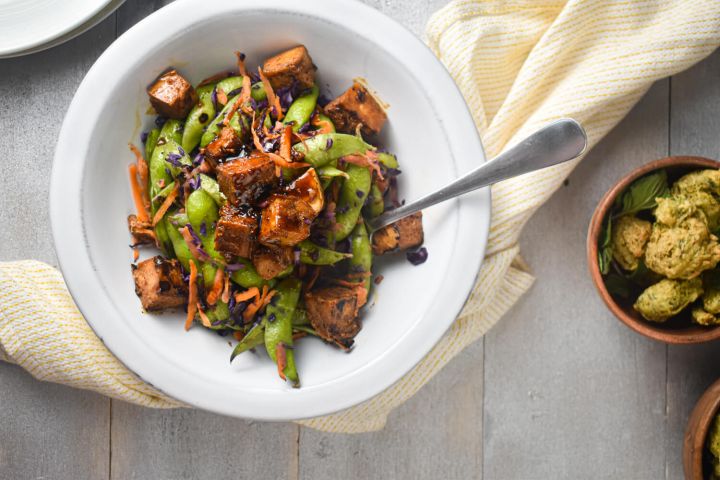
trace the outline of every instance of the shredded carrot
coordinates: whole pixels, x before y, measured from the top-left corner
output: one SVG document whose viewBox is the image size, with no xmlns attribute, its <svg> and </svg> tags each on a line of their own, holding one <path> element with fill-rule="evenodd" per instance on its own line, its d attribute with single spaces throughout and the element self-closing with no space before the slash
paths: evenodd
<svg viewBox="0 0 720 480">
<path fill-rule="evenodd" d="M 238 51 L 234 52 L 237 58 L 237 64 L 239 73 L 243 76 L 247 76 L 247 72 L 246 67 L 244 61 L 244 54 Z"/>
<path fill-rule="evenodd" d="M 139 251 L 137 247 L 133 247 L 133 258 L 134 262 L 138 262 L 137 261 L 139 257 Z"/>
<path fill-rule="evenodd" d="M 280 138 L 280 150 L 279 152 L 280 156 L 289 162 L 292 162 L 291 149 L 292 131 L 292 127 L 288 124 L 284 129 L 282 134 Z"/>
<path fill-rule="evenodd" d="M 260 301 L 262 304 L 262 302 L 268 294 L 269 288 L 267 285 L 264 285 L 262 289 L 262 292 L 260 296 Z"/>
<path fill-rule="evenodd" d="M 137 212 L 138 221 L 149 222 L 149 215 L 144 203 L 141 188 L 138 183 L 137 172 L 137 164 L 131 164 L 128 168 L 133 199 Z"/>
<path fill-rule="evenodd" d="M 306 332 L 297 332 L 292 335 L 293 341 L 294 341 L 304 337 L 308 335 L 307 334 Z"/>
<path fill-rule="evenodd" d="M 224 284 L 223 291 L 221 296 L 221 300 L 225 303 L 227 304 L 229 302 L 230 298 L 230 276 L 227 272 L 224 276 Z"/>
<path fill-rule="evenodd" d="M 243 332 L 241 331 L 235 331 L 233 334 L 234 338 L 238 341 L 241 341 L 244 337 L 245 336 Z"/>
<path fill-rule="evenodd" d="M 192 257 L 200 261 L 204 261 L 211 260 L 210 257 L 205 254 L 199 250 L 187 226 L 180 228 L 180 232 L 187 245 Z M 218 261 L 213 261 L 216 263 Z"/>
<path fill-rule="evenodd" d="M 280 377 L 284 380 L 286 380 L 286 375 L 285 377 L 284 370 L 287 365 L 287 360 L 285 346 L 281 341 L 276 346 L 275 352 L 276 356 L 278 373 Z"/>
<path fill-rule="evenodd" d="M 240 104 L 245 112 L 248 113 L 255 111 L 249 106 L 251 98 L 251 90 L 252 86 L 250 77 L 247 75 L 243 76 L 243 80 L 241 92 L 239 99 Z"/>
<path fill-rule="evenodd" d="M 199 316 L 200 316 L 202 325 L 208 328 L 209 328 L 213 325 L 209 319 L 206 314 L 202 309 L 200 303 L 197 303 L 197 308 Z"/>
<path fill-rule="evenodd" d="M 223 105 L 223 106 L 227 104 L 228 100 L 227 94 L 226 94 L 222 88 L 216 88 L 216 97 L 217 99 L 219 104 Z"/>
<path fill-rule="evenodd" d="M 282 108 L 279 99 L 275 93 L 269 81 L 265 75 L 261 67 L 258 67 L 259 75 L 265 89 L 267 95 L 268 103 L 275 111 L 277 120 L 282 120 L 283 116 Z"/>
<path fill-rule="evenodd" d="M 381 180 L 385 178 L 384 177 L 378 163 L 371 160 L 366 155 L 353 154 L 341 157 L 342 161 L 360 166 L 366 167 L 374 171 Z"/>
<path fill-rule="evenodd" d="M 259 297 L 260 293 L 257 287 L 252 287 L 244 292 L 238 293 L 235 296 L 236 302 L 242 302 L 246 301 L 255 297 Z"/>
<path fill-rule="evenodd" d="M 348 272 L 347 277 L 351 279 L 362 279 L 370 277 L 373 274 L 369 271 L 365 271 L 367 272 L 361 272 L 349 273 Z"/>
<path fill-rule="evenodd" d="M 247 306 L 247 307 L 243 313 L 243 317 L 245 321 L 246 322 L 250 321 L 255 315 L 259 309 L 259 305 L 255 302 L 251 304 Z"/>
<path fill-rule="evenodd" d="M 276 175 L 279 175 L 279 168 L 290 168 L 292 169 L 308 167 L 311 165 L 303 162 L 289 162 L 283 158 L 283 157 L 272 152 L 265 152 L 257 134 L 255 126 L 255 117 L 253 114 L 253 121 L 251 128 L 254 145 L 256 148 L 270 157 L 276 165 Z"/>
<path fill-rule="evenodd" d="M 212 288 L 208 293 L 206 297 L 207 303 L 210 305 L 215 305 L 222 292 L 224 284 L 224 270 L 221 268 L 217 268 Z"/>
<path fill-rule="evenodd" d="M 333 282 L 339 285 L 348 287 L 353 288 L 357 287 L 364 286 L 364 282 L 352 282 L 340 279 L 334 279 Z"/>
<path fill-rule="evenodd" d="M 197 307 L 197 287 L 196 283 L 197 279 L 197 268 L 194 261 L 189 262 L 190 267 L 189 286 L 188 306 L 188 310 L 185 325 L 185 331 L 189 330 L 194 319 Z"/>
<path fill-rule="evenodd" d="M 356 287 L 355 288 L 355 289 L 358 293 L 358 300 L 357 307 L 359 308 L 363 306 L 367 303 L 368 293 L 368 291 L 364 284 L 362 286 Z"/>
<path fill-rule="evenodd" d="M 240 96 L 233 104 L 227 114 L 224 120 L 223 119 L 223 124 L 224 126 L 228 126 L 232 118 L 240 107 L 242 103 L 242 99 Z"/>
<path fill-rule="evenodd" d="M 137 170 L 140 181 L 141 192 L 146 209 L 150 210 L 150 201 L 148 189 L 149 181 L 149 168 L 147 162 L 138 148 L 130 142 L 129 147 L 136 157 Z"/>
<path fill-rule="evenodd" d="M 311 125 L 318 127 L 315 134 L 319 134 L 332 133 L 333 131 L 333 127 L 331 123 L 325 120 L 320 119 L 319 115 L 313 115 L 311 119 Z"/>
<path fill-rule="evenodd" d="M 262 293 L 258 295 L 254 302 L 247 307 L 243 314 L 243 318 L 248 321 L 254 317 L 256 313 L 269 304 L 271 300 L 277 292 L 275 290 L 269 291 L 267 285 L 262 288 L 263 289 Z"/>
<path fill-rule="evenodd" d="M 163 203 L 157 211 L 154 216 L 152 222 L 153 227 L 158 224 L 162 219 L 165 214 L 172 205 L 176 198 L 179 192 L 179 186 L 177 181 L 174 188 L 171 192 L 166 198 Z"/>
</svg>

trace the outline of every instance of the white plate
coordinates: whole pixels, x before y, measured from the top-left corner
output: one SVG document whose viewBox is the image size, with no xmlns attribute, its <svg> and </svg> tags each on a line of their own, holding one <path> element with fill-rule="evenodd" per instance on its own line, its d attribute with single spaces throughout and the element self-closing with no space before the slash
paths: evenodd
<svg viewBox="0 0 720 480">
<path fill-rule="evenodd" d="M 64 33 L 52 38 L 45 42 L 36 45 L 32 47 L 18 50 L 13 50 L 8 53 L 0 54 L 0 59 L 9 58 L 37 53 L 61 44 L 66 42 L 85 32 L 99 23 L 106 18 L 125 2 L 125 0 L 110 0 L 107 4 L 90 18 L 81 24 Z M 0 16 L 0 26 L 4 20 Z M 0 37 L 2 37 L 3 33 L 0 33 Z"/>
<path fill-rule="evenodd" d="M 145 87 L 170 64 L 194 81 L 234 65 L 233 50 L 246 52 L 250 66 L 285 48 L 301 43 L 307 46 L 319 70 L 319 84 L 326 94 L 337 94 L 349 86 L 353 77 L 365 77 L 390 105 L 388 125 L 383 134 L 384 145 L 398 155 L 403 173 L 400 178 L 401 196 L 411 199 L 440 186 L 485 161 L 479 137 L 464 101 L 447 72 L 426 47 L 408 31 L 374 9 L 350 0 L 290 3 L 283 0 L 255 2 L 208 2 L 180 0 L 147 17 L 118 39 L 97 61 L 81 84 L 66 114 L 55 154 L 50 193 L 51 221 L 58 257 L 70 291 L 91 326 L 113 353 L 139 376 L 167 394 L 198 407 L 233 416 L 273 420 L 299 419 L 330 413 L 356 404 L 381 392 L 407 373 L 438 341 L 459 312 L 473 284 L 484 254 L 490 219 L 490 193 L 488 188 L 426 211 L 424 220 L 429 261 L 415 268 L 402 257 L 383 261 L 378 270 L 385 278 L 378 291 L 374 306 L 368 309 L 355 348 L 349 355 L 313 339 L 301 340 L 296 349 L 302 388 L 292 389 L 279 380 L 273 363 L 264 355 L 242 354 L 231 366 L 229 340 L 199 327 L 184 333 L 182 314 L 143 315 L 133 289 L 125 217 L 133 211 L 126 167 L 133 159 L 126 142 L 137 141 L 139 132 L 150 125 Z"/>
<path fill-rule="evenodd" d="M 63 35 L 84 24 L 109 4 L 112 0 L 0 0 L 0 56 L 10 56 L 35 48 L 51 41 Z"/>
</svg>

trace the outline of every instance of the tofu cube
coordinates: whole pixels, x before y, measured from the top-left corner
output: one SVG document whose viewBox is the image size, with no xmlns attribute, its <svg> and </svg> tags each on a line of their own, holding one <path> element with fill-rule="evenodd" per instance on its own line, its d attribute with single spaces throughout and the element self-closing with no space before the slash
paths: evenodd
<svg viewBox="0 0 720 480">
<path fill-rule="evenodd" d="M 237 155 L 243 145 L 242 139 L 238 136 L 233 128 L 229 127 L 223 127 L 216 138 L 205 147 L 205 156 L 211 165 L 215 166 L 223 160 L 228 157 Z"/>
<path fill-rule="evenodd" d="M 258 245 L 253 254 L 252 261 L 255 268 L 259 275 L 266 280 L 272 279 L 288 268 L 294 261 L 293 249 L 289 247 L 275 246 L 270 246 Z"/>
<path fill-rule="evenodd" d="M 267 206 L 262 210 L 259 240 L 262 244 L 270 245 L 293 246 L 309 237 L 311 224 L 315 216 L 315 212 L 309 204 L 296 196 L 275 194 L 270 197 Z"/>
<path fill-rule="evenodd" d="M 153 226 L 150 222 L 144 222 L 139 220 L 135 214 L 128 216 L 127 220 L 128 224 L 128 228 L 132 239 L 132 246 L 156 244 L 156 237 Z"/>
<path fill-rule="evenodd" d="M 184 119 L 199 99 L 195 90 L 189 82 L 181 75 L 176 70 L 172 69 L 159 77 L 147 90 L 151 104 L 158 114 L 171 118 L 180 119 Z"/>
<path fill-rule="evenodd" d="M 248 209 L 241 209 L 226 203 L 220 210 L 220 217 L 216 225 L 215 248 L 227 258 L 236 256 L 250 259 L 257 241 L 258 222 L 256 216 Z"/>
<path fill-rule="evenodd" d="M 375 98 L 368 91 L 361 83 L 355 82 L 348 90 L 325 106 L 325 113 L 333 122 L 339 132 L 354 134 L 358 125 L 362 124 L 361 133 L 366 136 L 377 135 L 381 130 L 387 118 L 385 111 Z"/>
<path fill-rule="evenodd" d="M 217 166 L 216 170 L 218 182 L 221 190 L 231 204 L 236 206 L 245 205 L 253 206 L 273 188 L 277 182 L 274 163 L 268 156 L 255 151 L 249 158 L 233 160 Z"/>
<path fill-rule="evenodd" d="M 341 287 L 328 287 L 306 293 L 304 299 L 308 317 L 313 327 L 320 336 L 327 341 L 333 342 L 346 349 L 352 347 L 353 339 L 361 329 L 361 325 L 357 317 L 360 306 L 358 290 Z"/>
<path fill-rule="evenodd" d="M 157 311 L 184 306 L 187 302 L 188 292 L 187 284 L 184 282 L 181 268 L 179 262 L 175 259 L 170 260 L 159 255 L 141 262 L 136 266 L 132 265 L 132 272 L 135 283 L 135 290 L 142 303 L 143 308 L 148 311 Z"/>
<path fill-rule="evenodd" d="M 422 224 L 422 211 L 401 219 L 375 232 L 372 237 L 372 247 L 374 255 L 382 255 L 389 252 L 404 250 L 420 246 L 424 240 L 424 236 Z"/>
<path fill-rule="evenodd" d="M 301 90 L 307 89 L 313 86 L 315 79 L 315 67 L 309 54 L 305 46 L 300 45 L 267 59 L 264 63 L 263 67 L 263 71 L 274 89 L 289 87 L 297 80 Z"/>
</svg>

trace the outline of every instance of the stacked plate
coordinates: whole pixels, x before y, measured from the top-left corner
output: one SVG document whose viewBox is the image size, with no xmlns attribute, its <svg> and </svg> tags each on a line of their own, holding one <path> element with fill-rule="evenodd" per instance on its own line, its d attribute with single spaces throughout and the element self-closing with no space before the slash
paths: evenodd
<svg viewBox="0 0 720 480">
<path fill-rule="evenodd" d="M 125 0 L 0 0 L 0 58 L 7 58 L 35 53 L 63 43 L 86 31 L 103 20 L 122 4 Z"/>
</svg>

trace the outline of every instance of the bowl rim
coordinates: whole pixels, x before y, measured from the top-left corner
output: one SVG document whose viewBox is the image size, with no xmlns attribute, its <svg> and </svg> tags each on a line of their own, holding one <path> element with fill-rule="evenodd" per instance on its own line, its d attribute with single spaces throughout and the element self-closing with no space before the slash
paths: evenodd
<svg viewBox="0 0 720 480">
<path fill-rule="evenodd" d="M 434 92 L 431 102 L 450 147 L 449 155 L 456 167 L 467 168 L 468 162 L 485 162 L 485 156 L 476 126 L 460 91 L 443 65 L 419 39 L 403 26 L 371 7 L 352 0 L 290 4 L 282 0 L 265 0 L 262 6 L 229 2 L 211 2 L 198 9 L 196 0 L 179 0 L 146 17 L 120 37 L 98 58 L 81 83 L 67 111 L 59 136 L 51 174 L 50 209 L 52 232 L 59 263 L 71 295 L 90 326 L 109 349 L 129 370 L 160 391 L 187 404 L 226 415 L 262 420 L 285 421 L 327 415 L 356 405 L 380 393 L 402 378 L 435 346 L 455 320 L 471 291 L 483 260 L 489 232 L 491 203 L 490 189 L 486 188 L 455 200 L 457 224 L 453 254 L 442 274 L 453 281 L 444 282 L 437 294 L 444 298 L 442 307 L 432 305 L 396 343 L 373 362 L 349 374 L 316 387 L 275 391 L 218 388 L 211 380 L 185 373 L 140 342 L 133 344 L 122 337 L 127 328 L 104 290 L 97 285 L 95 268 L 89 256 L 82 207 L 82 179 L 87 156 L 80 153 L 89 140 L 92 130 L 89 119 L 96 118 L 109 93 L 98 93 L 100 86 L 109 91 L 108 80 L 114 73 L 130 71 L 134 62 L 122 63 L 168 38 L 177 35 L 190 25 L 230 13 L 279 11 L 332 23 L 365 38 L 382 39 L 386 52 L 401 63 L 424 90 Z"/>
<path fill-rule="evenodd" d="M 598 261 L 598 240 L 602 227 L 602 222 L 617 196 L 623 192 L 634 181 L 640 177 L 660 168 L 677 167 L 720 168 L 720 162 L 705 157 L 695 156 L 668 156 L 645 164 L 633 170 L 624 176 L 609 189 L 599 202 L 592 216 L 588 229 L 586 249 L 588 269 L 593 282 L 600 296 L 608 308 L 615 317 L 632 330 L 650 339 L 670 344 L 697 344 L 720 339 L 720 326 L 709 328 L 695 327 L 680 331 L 667 330 L 648 322 L 637 319 L 630 315 L 619 305 L 608 291 L 600 273 Z"/>
<path fill-rule="evenodd" d="M 706 439 L 712 422 L 720 409 L 720 378 L 709 386 L 697 401 L 689 417 L 684 437 L 683 446 L 683 465 L 686 480 L 703 480 L 703 465 L 702 463 Z"/>
</svg>

